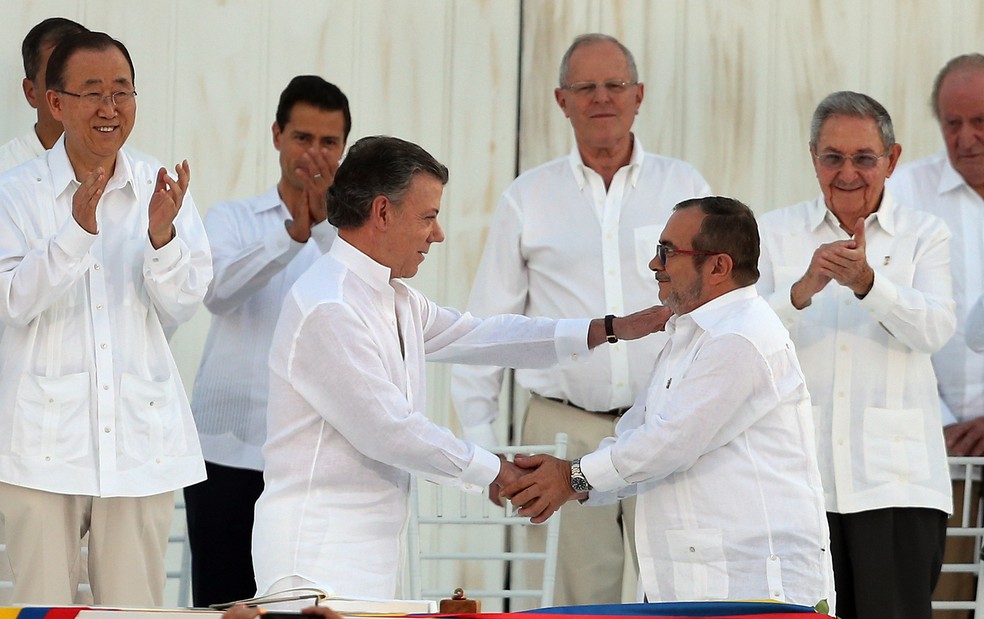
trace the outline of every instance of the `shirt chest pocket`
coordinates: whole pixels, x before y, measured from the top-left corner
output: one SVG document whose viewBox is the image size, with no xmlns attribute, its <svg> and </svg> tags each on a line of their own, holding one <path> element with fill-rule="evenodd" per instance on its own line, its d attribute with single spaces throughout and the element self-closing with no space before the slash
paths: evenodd
<svg viewBox="0 0 984 619">
<path fill-rule="evenodd" d="M 729 581 L 723 543 L 723 535 L 720 529 L 666 530 L 666 538 L 670 557 L 673 564 L 673 583 L 675 598 L 680 600 L 727 599 L 729 590 Z"/>
<path fill-rule="evenodd" d="M 53 377 L 25 374 L 18 385 L 16 399 L 16 410 L 12 433 L 12 451 L 22 456 L 34 458 L 42 458 L 46 461 L 68 461 L 87 456 L 90 448 L 90 377 L 88 373 L 76 373 L 58 377 Z"/>
<path fill-rule="evenodd" d="M 118 424 L 121 429 L 122 449 L 130 456 L 141 461 L 165 455 L 185 453 L 185 445 L 180 400 L 175 396 L 173 382 L 169 380 L 159 381 L 148 380 L 131 374 L 123 374 L 121 378 L 120 395 L 122 410 Z"/>
</svg>

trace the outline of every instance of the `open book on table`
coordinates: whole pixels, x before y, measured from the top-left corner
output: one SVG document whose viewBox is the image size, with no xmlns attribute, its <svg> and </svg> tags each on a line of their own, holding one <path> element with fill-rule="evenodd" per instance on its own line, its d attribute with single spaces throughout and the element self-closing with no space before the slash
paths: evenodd
<svg viewBox="0 0 984 619">
<path fill-rule="evenodd" d="M 209 607 L 216 610 L 224 610 L 238 604 L 249 606 L 259 606 L 270 607 L 271 611 L 277 611 L 276 606 L 299 602 L 310 602 L 306 605 L 327 606 L 340 614 L 353 616 L 364 615 L 399 615 L 421 613 L 436 613 L 438 609 L 437 601 L 421 600 L 406 600 L 367 598 L 354 598 L 334 595 L 315 587 L 296 587 L 266 594 L 261 596 L 219 604 L 214 604 Z M 297 604 L 290 604 L 291 608 L 296 608 Z"/>
</svg>

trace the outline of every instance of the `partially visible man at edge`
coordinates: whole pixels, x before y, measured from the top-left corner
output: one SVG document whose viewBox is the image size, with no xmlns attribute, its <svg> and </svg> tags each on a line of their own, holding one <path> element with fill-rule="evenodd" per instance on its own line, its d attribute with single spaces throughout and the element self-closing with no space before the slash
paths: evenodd
<svg viewBox="0 0 984 619">
<path fill-rule="evenodd" d="M 973 53 L 954 57 L 940 70 L 933 84 L 931 106 L 940 128 L 946 149 L 927 157 L 898 167 L 886 185 L 899 201 L 913 208 L 934 214 L 946 222 L 951 232 L 951 263 L 957 323 L 955 335 L 931 357 L 938 384 L 947 451 L 951 456 L 984 456 L 984 354 L 968 344 L 974 336 L 968 319 L 972 307 L 984 294 L 984 54 Z M 933 597 L 948 600 L 974 600 L 976 593 L 976 579 L 972 574 L 943 572 Z M 949 537 L 944 558 L 944 563 L 973 563 L 979 550 L 974 537 Z M 965 489 L 964 479 L 953 479 L 954 512 L 949 525 L 959 526 Z M 972 484 L 972 521 L 976 523 L 981 494 L 980 480 Z M 934 617 L 970 617 L 970 611 L 934 610 Z"/>
<path fill-rule="evenodd" d="M 22 82 L 24 95 L 29 105 L 36 110 L 37 120 L 31 131 L 0 146 L 0 173 L 19 164 L 39 156 L 52 147 L 63 131 L 62 124 L 52 116 L 46 101 L 46 89 L 45 78 L 47 62 L 53 50 L 59 42 L 68 36 L 87 30 L 84 26 L 66 18 L 52 17 L 44 20 L 33 27 L 25 37 L 21 48 L 25 77 Z"/>
</svg>

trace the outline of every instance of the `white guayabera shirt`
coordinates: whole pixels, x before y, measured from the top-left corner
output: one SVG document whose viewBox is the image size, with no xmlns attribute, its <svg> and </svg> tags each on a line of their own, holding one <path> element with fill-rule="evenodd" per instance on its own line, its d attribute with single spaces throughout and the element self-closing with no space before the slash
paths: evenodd
<svg viewBox="0 0 984 619">
<path fill-rule="evenodd" d="M 825 598 L 833 606 L 833 578 L 828 531 L 816 458 L 809 394 L 787 331 L 752 285 L 729 292 L 667 323 L 668 341 L 660 353 L 649 386 L 616 426 L 616 436 L 603 441 L 598 450 L 581 458 L 581 469 L 592 486 L 588 503 L 605 503 L 619 496 L 637 493 L 636 540 L 642 584 L 648 600 L 769 599 L 812 606 Z"/>
<path fill-rule="evenodd" d="M 826 507 L 829 512 L 846 513 L 893 507 L 934 508 L 947 513 L 953 508 L 936 382 L 930 358 L 954 334 L 955 320 L 950 271 L 949 230 L 940 218 L 899 205 L 886 190 L 879 207 L 865 222 L 866 257 L 875 274 L 872 289 L 861 300 L 848 288 L 833 281 L 812 298 L 812 305 L 797 311 L 790 299 L 791 286 L 804 274 L 818 245 L 850 238 L 824 204 L 823 197 L 764 214 L 759 220 L 762 243 L 759 289 L 789 329 L 805 374 L 814 407 L 820 468 L 824 484 Z"/>
<path fill-rule="evenodd" d="M 148 206 L 156 185 L 158 166 L 132 156 L 126 147 L 118 153 L 114 172 L 97 207 L 98 235 L 83 231 L 72 215 L 72 199 L 78 184 L 61 138 L 47 154 L 0 176 L 0 317 L 5 323 L 0 356 L 0 481 L 58 493 L 101 496 L 146 496 L 184 487 L 206 477 L 190 407 L 165 335 L 192 316 L 200 304 L 213 274 L 206 235 L 192 197 L 187 194 L 174 222 L 175 238 L 156 251 L 148 236 Z"/>
</svg>

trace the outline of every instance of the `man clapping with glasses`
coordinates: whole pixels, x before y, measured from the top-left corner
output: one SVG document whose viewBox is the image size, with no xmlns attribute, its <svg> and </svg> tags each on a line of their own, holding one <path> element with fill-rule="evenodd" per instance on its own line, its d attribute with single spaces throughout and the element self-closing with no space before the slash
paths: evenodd
<svg viewBox="0 0 984 619">
<path fill-rule="evenodd" d="M 172 516 L 174 490 L 206 477 L 190 408 L 165 333 L 191 317 L 203 298 L 213 272 L 204 228 L 188 192 L 190 172 L 187 161 L 175 167 L 176 180 L 163 167 L 135 158 L 124 145 L 133 127 L 137 104 L 133 66 L 125 46 L 104 33 L 83 32 L 64 39 L 50 56 L 46 76 L 46 102 L 65 133 L 46 154 L 5 173 L 0 184 L 0 318 L 6 323 L 0 348 L 0 518 L 6 522 L 7 553 L 14 577 L 12 601 L 19 604 L 71 605 L 77 585 L 81 537 L 88 531 L 88 571 L 95 605 L 158 606 L 163 604 L 164 557 Z"/>
<path fill-rule="evenodd" d="M 950 270 L 950 234 L 944 222 L 933 215 L 901 206 L 884 187 L 899 158 L 902 147 L 895 142 L 891 119 L 883 106 L 865 94 L 837 91 L 818 105 L 811 125 L 810 152 L 822 193 L 818 198 L 766 214 L 761 219 L 762 252 L 760 290 L 791 331 L 813 401 L 818 455 L 830 528 L 839 618 L 930 617 L 930 595 L 940 570 L 951 488 L 947 466 L 936 380 L 930 358 L 954 333 L 955 319 Z"/>
</svg>

